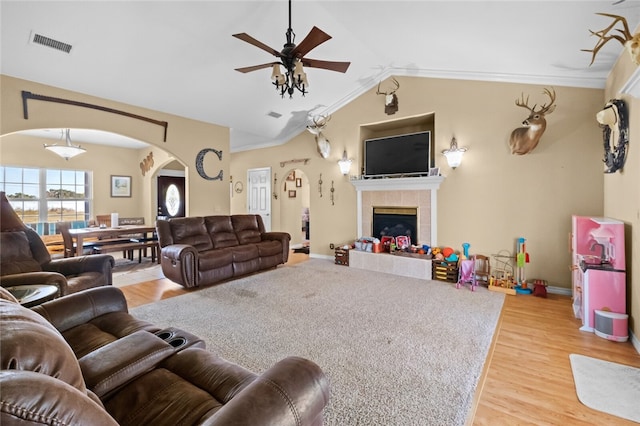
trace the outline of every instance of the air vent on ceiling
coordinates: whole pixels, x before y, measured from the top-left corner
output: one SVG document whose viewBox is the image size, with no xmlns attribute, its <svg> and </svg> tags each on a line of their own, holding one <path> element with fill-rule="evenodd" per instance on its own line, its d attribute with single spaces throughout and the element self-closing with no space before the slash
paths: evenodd
<svg viewBox="0 0 640 426">
<path fill-rule="evenodd" d="M 283 115 L 282 114 L 272 111 L 267 114 L 267 115 L 274 118 L 279 118 Z"/>
<path fill-rule="evenodd" d="M 32 31 L 30 42 L 55 49 L 69 54 L 72 48 L 72 45 L 53 39 L 37 33 Z"/>
</svg>

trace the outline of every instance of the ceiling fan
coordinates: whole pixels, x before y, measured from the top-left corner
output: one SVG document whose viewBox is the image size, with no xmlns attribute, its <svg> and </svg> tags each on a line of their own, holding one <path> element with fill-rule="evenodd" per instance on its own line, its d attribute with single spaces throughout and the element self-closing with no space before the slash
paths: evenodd
<svg viewBox="0 0 640 426">
<path fill-rule="evenodd" d="M 233 36 L 268 52 L 279 58 L 279 61 L 235 69 L 240 72 L 246 73 L 266 68 L 273 67 L 272 76 L 273 82 L 282 97 L 288 92 L 290 99 L 296 89 L 304 95 L 307 91 L 308 83 L 303 66 L 330 70 L 345 73 L 350 65 L 350 62 L 340 62 L 328 61 L 306 58 L 306 54 L 319 45 L 332 38 L 331 36 L 314 26 L 306 37 L 296 46 L 295 41 L 295 34 L 292 29 L 291 20 L 291 0 L 289 0 L 289 25 L 286 35 L 286 42 L 282 50 L 278 51 L 270 47 L 245 33 L 233 34 Z M 285 74 L 283 75 L 280 68 L 281 65 L 285 67 Z"/>
</svg>

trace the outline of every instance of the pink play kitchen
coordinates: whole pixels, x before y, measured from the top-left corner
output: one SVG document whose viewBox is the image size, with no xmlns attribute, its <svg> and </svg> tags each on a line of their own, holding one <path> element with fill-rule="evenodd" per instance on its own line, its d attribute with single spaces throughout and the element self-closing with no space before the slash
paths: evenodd
<svg viewBox="0 0 640 426">
<path fill-rule="evenodd" d="M 573 215 L 572 220 L 571 249 L 572 259 L 573 309 L 576 318 L 582 319 L 582 331 L 595 332 L 598 336 L 615 341 L 626 341 L 628 337 L 628 330 L 626 310 L 626 288 L 624 222 L 609 218 L 577 216 Z"/>
</svg>

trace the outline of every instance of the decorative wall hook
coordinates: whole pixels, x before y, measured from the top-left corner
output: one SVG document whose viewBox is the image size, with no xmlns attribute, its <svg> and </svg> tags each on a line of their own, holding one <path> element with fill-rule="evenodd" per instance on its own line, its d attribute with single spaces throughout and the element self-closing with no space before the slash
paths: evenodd
<svg viewBox="0 0 640 426">
<path fill-rule="evenodd" d="M 278 200 L 277 182 L 277 173 L 274 173 L 274 184 L 273 182 L 274 188 L 273 193 L 274 199 Z"/>
<path fill-rule="evenodd" d="M 334 200 L 334 193 L 335 191 L 334 186 L 334 182 L 333 179 L 331 183 L 330 196 L 332 206 L 335 205 Z"/>
<path fill-rule="evenodd" d="M 321 199 L 323 195 L 322 192 L 322 186 L 323 182 L 322 179 L 322 175 L 320 172 L 320 176 L 318 181 L 318 185 L 319 195 Z"/>
</svg>

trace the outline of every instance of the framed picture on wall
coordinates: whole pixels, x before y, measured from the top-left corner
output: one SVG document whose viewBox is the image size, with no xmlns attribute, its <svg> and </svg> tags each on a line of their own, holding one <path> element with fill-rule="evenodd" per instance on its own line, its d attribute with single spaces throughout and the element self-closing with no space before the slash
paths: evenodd
<svg viewBox="0 0 640 426">
<path fill-rule="evenodd" d="M 295 198 L 296 196 L 296 190 L 289 190 L 288 193 L 288 197 L 291 198 Z"/>
<path fill-rule="evenodd" d="M 290 173 L 286 178 L 287 181 L 294 181 L 296 180 L 295 171 L 296 170 L 290 172 Z"/>
<path fill-rule="evenodd" d="M 302 179 L 300 178 L 296 178 L 296 187 L 302 187 Z"/>
<path fill-rule="evenodd" d="M 127 176 L 111 175 L 111 197 L 131 197 L 132 192 L 131 189 L 131 176 Z"/>
</svg>

